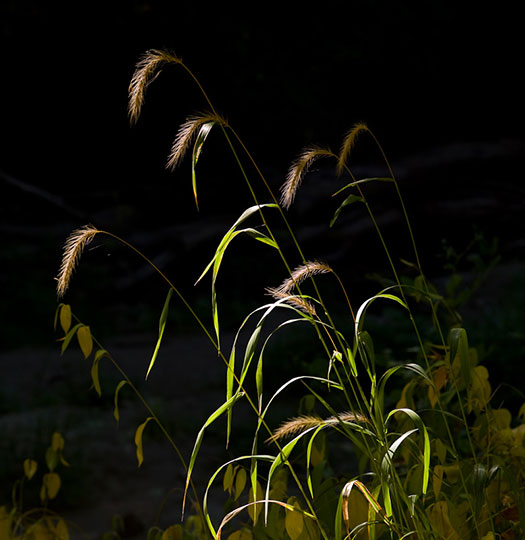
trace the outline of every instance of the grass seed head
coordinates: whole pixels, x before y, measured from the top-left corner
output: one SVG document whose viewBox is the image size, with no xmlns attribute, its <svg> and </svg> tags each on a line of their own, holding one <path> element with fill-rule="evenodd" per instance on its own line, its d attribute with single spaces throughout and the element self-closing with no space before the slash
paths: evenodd
<svg viewBox="0 0 525 540">
<path fill-rule="evenodd" d="M 66 240 L 61 264 L 57 278 L 57 294 L 58 298 L 62 298 L 67 290 L 69 285 L 70 280 L 82 253 L 84 249 L 100 231 L 91 225 L 87 225 L 73 231 Z"/>
<path fill-rule="evenodd" d="M 363 123 L 356 123 L 353 127 L 347 134 L 344 138 L 340 153 L 338 157 L 337 172 L 340 176 L 344 168 L 347 159 L 356 142 L 357 138 L 361 133 L 365 131 L 369 131 L 367 126 Z"/>
<path fill-rule="evenodd" d="M 135 123 L 138 119 L 144 99 L 145 91 L 147 87 L 159 74 L 163 64 L 170 63 L 181 64 L 182 60 L 171 52 L 161 50 L 151 49 L 142 56 L 136 65 L 135 71 L 132 77 L 128 90 L 129 99 L 128 104 L 128 112 L 131 124 Z"/>
<path fill-rule="evenodd" d="M 288 172 L 286 181 L 281 188 L 281 203 L 284 208 L 288 209 L 293 202 L 297 191 L 306 173 L 314 161 L 322 157 L 335 156 L 329 149 L 327 149 L 314 146 L 306 149 L 299 156 L 292 164 Z"/>
</svg>

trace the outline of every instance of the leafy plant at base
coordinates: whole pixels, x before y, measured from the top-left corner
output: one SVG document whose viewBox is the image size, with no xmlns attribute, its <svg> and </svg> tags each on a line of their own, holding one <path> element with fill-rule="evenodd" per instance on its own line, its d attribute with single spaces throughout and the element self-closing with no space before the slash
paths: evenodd
<svg viewBox="0 0 525 540">
<path fill-rule="evenodd" d="M 486 367 L 481 365 L 457 316 L 448 328 L 442 322 L 441 308 L 452 314 L 456 308 L 425 278 L 412 229 L 396 178 L 382 148 L 370 128 L 360 123 L 346 134 L 339 153 L 317 146 L 305 149 L 293 163 L 278 200 L 242 140 L 224 118 L 218 114 L 195 76 L 176 54 L 152 49 L 140 59 L 130 85 L 129 111 L 132 122 L 139 118 L 146 88 L 166 63 L 181 66 L 197 85 L 210 110 L 191 117 L 181 126 L 172 146 L 167 166 L 174 168 L 191 149 L 192 187 L 197 206 L 196 165 L 211 128 L 221 129 L 254 202 L 227 231 L 199 281 L 212 271 L 212 332 L 208 329 L 173 283 L 146 256 L 123 239 L 89 225 L 73 232 L 67 241 L 58 280 L 58 296 L 64 295 L 83 249 L 97 235 L 107 235 L 125 244 L 150 264 L 170 287 L 161 317 L 158 341 L 147 372 L 154 367 L 172 293 L 185 305 L 217 351 L 226 368 L 226 392 L 224 400 L 209 417 L 198 434 L 188 465 L 150 407 L 144 402 L 149 414 L 135 434 L 138 463 L 142 463 L 142 433 L 150 421 L 157 423 L 178 454 L 187 475 L 185 495 L 192 483 L 192 473 L 206 428 L 226 414 L 226 443 L 230 439 L 234 405 L 245 400 L 254 412 L 255 424 L 251 453 L 224 464 L 213 474 L 203 499 L 200 515 L 214 538 L 221 538 L 224 530 L 229 530 L 231 540 L 246 538 L 284 538 L 294 540 L 306 538 L 409 538 L 464 539 L 519 538 L 525 522 L 524 474 L 525 444 L 524 405 L 514 421 L 509 410 L 491 407 L 492 392 Z M 335 160 L 337 175 L 349 175 L 350 181 L 333 195 L 346 192 L 329 225 L 336 228 L 341 214 L 359 206 L 368 213 L 392 272 L 392 284 L 368 299 L 355 312 L 341 277 L 327 262 L 306 259 L 284 211 L 292 204 L 309 168 L 319 158 Z M 282 285 L 267 290 L 272 300 L 248 314 L 240 326 L 228 357 L 221 346 L 216 282 L 225 250 L 240 233 L 265 244 L 287 271 Z M 264 393 L 264 354 L 274 335 L 299 323 L 308 325 L 326 354 L 326 374 L 298 375 L 282 385 L 268 400 Z M 366 315 L 379 304 L 395 306 L 411 322 L 416 353 L 411 361 L 378 370 L 372 337 L 366 329 Z M 415 262 L 407 262 L 417 275 L 411 283 L 403 279 L 363 190 L 374 181 L 392 189 L 402 210 Z M 287 421 L 275 431 L 267 422 L 267 411 L 275 399 L 297 382 L 307 390 L 324 413 L 304 414 Z M 371 137 L 384 161 L 387 177 L 356 179 L 347 163 L 358 138 Z M 334 322 L 317 282 L 321 275 L 332 278 L 348 308 L 353 331 L 344 333 Z M 348 440 L 359 469 L 353 477 L 341 476 L 329 466 L 325 441 Z M 93 342 L 89 328 L 79 322 L 71 328 L 71 309 L 62 304 L 57 314 L 64 331 L 63 351 L 76 335 L 86 359 L 92 353 Z M 230 495 L 229 510 L 218 528 L 212 523 L 207 504 L 209 488 L 219 474 L 223 475 L 223 488 Z M 144 400 L 107 351 L 100 347 L 93 360 L 92 376 L 94 388 L 100 393 L 97 364 L 107 355 L 124 377 L 115 390 L 115 416 L 118 421 L 118 392 L 127 384 Z M 295 249 L 298 262 L 292 265 L 266 215 L 276 212 Z M 422 334 L 413 313 L 416 307 L 427 312 L 434 328 L 431 340 Z M 164 531 L 151 529 L 152 538 L 187 537 L 190 533 L 177 524 Z M 391 408 L 385 397 L 393 381 L 405 376 L 397 405 Z M 244 163 L 246 159 L 267 192 L 267 203 L 259 198 Z M 274 449 L 273 454 L 259 453 L 261 429 Z M 258 215 L 259 226 L 240 229 L 242 223 Z M 254 371 L 255 395 L 247 389 L 246 382 Z M 231 523 L 243 514 L 249 518 L 236 528 Z M 284 322 L 273 322 L 276 313 L 288 316 Z M 238 350 L 246 336 L 244 352 Z M 240 495 L 249 485 L 246 499 Z M 256 328 L 246 335 L 250 323 Z M 298 459 L 302 448 L 304 461 Z"/>
</svg>

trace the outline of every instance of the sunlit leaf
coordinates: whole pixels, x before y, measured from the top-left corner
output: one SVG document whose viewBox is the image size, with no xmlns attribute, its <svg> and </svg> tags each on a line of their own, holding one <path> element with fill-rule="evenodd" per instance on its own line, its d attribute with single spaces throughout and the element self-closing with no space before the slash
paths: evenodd
<svg viewBox="0 0 525 540">
<path fill-rule="evenodd" d="M 77 323 L 74 327 L 70 328 L 63 340 L 62 342 L 61 353 L 63 354 L 67 348 L 71 340 L 75 335 L 79 328 L 83 326 L 83 324 L 81 323 Z"/>
<path fill-rule="evenodd" d="M 118 396 L 121 389 L 128 382 L 125 380 L 121 380 L 118 384 L 115 391 L 114 396 L 114 416 L 116 421 L 119 422 L 119 415 L 118 400 Z"/>
<path fill-rule="evenodd" d="M 334 227 L 333 226 L 338 218 L 344 207 L 356 202 L 364 202 L 364 198 L 352 194 L 345 198 L 345 199 L 335 212 L 330 222 L 330 227 Z"/>
<path fill-rule="evenodd" d="M 69 329 L 70 329 L 72 317 L 71 307 L 67 304 L 63 304 L 60 310 L 60 323 L 63 330 L 66 335 Z"/>
<path fill-rule="evenodd" d="M 229 491 L 227 492 L 231 495 L 233 487 L 234 471 L 233 465 L 229 464 L 226 469 L 223 479 L 223 487 L 224 491 Z"/>
<path fill-rule="evenodd" d="M 135 433 L 134 441 L 136 446 L 136 454 L 139 468 L 143 462 L 143 449 L 142 440 L 143 432 L 146 426 L 150 420 L 155 419 L 152 417 L 148 417 L 143 423 L 139 425 Z"/>
<path fill-rule="evenodd" d="M 167 295 L 160 318 L 159 323 L 159 334 L 156 346 L 153 353 L 146 375 L 146 380 L 156 360 L 160 347 L 168 315 L 169 305 L 170 300 L 172 296 L 174 289 L 170 288 Z"/>
<path fill-rule="evenodd" d="M 111 358 L 107 350 L 99 349 L 95 354 L 94 360 L 93 360 L 91 368 L 91 376 L 94 387 L 100 398 L 101 395 L 101 389 L 99 377 L 99 364 L 101 359 L 105 357 Z"/>
<path fill-rule="evenodd" d="M 77 333 L 77 337 L 81 350 L 83 354 L 86 359 L 90 356 L 93 348 L 93 341 L 89 326 L 83 325 L 78 328 Z"/>
<path fill-rule="evenodd" d="M 253 487 L 249 489 L 248 502 L 262 501 L 263 493 L 263 489 L 259 482 L 256 482 L 256 490 L 254 495 Z M 256 524 L 262 509 L 263 503 L 248 507 L 248 513 L 254 525 Z"/>
<path fill-rule="evenodd" d="M 240 468 L 235 476 L 235 491 L 234 500 L 237 500 L 240 496 L 246 485 L 247 479 L 247 474 L 245 468 Z"/>
<path fill-rule="evenodd" d="M 239 392 L 233 396 L 212 413 L 202 427 L 197 436 L 188 466 L 185 488 L 183 499 L 182 515 L 184 516 L 185 505 L 187 492 L 195 462 L 198 453 L 203 439 L 206 428 L 225 412 L 231 408 L 236 402 L 244 396 L 244 392 Z"/>
</svg>

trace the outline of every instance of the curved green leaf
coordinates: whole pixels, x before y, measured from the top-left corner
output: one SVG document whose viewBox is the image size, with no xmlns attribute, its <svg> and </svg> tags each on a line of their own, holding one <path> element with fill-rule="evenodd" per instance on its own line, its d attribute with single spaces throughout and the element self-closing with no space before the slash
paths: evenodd
<svg viewBox="0 0 525 540">
<path fill-rule="evenodd" d="M 170 288 L 167 295 L 161 314 L 159 322 L 159 335 L 156 346 L 153 353 L 145 378 L 147 379 L 150 372 L 156 360 L 160 347 L 168 315 L 169 305 L 170 300 L 172 296 L 174 289 Z"/>
</svg>

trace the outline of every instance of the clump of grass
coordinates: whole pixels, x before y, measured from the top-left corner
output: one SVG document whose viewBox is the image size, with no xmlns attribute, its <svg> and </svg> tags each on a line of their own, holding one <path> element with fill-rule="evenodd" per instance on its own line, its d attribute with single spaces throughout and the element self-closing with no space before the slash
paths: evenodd
<svg viewBox="0 0 525 540">
<path fill-rule="evenodd" d="M 186 471 L 185 502 L 205 430 L 221 416 L 226 416 L 226 442 L 230 439 L 233 411 L 237 403 L 245 400 L 253 412 L 254 430 L 251 452 L 225 463 L 212 476 L 199 506 L 200 534 L 219 538 L 228 527 L 232 538 L 344 539 L 349 538 L 438 538 L 486 540 L 521 536 L 525 517 L 525 404 L 516 415 L 500 406 L 493 407 L 488 371 L 479 359 L 457 317 L 449 328 L 443 326 L 442 307 L 450 314 L 451 308 L 425 276 L 399 185 L 381 146 L 368 126 L 358 123 L 345 136 L 338 155 L 321 146 L 311 146 L 302 151 L 292 165 L 281 190 L 280 203 L 240 137 L 217 112 L 192 71 L 173 53 L 150 50 L 138 63 L 130 87 L 129 117 L 133 124 L 140 115 L 145 90 L 165 63 L 180 66 L 196 82 L 210 112 L 189 117 L 179 130 L 167 162 L 172 169 L 191 151 L 193 191 L 197 203 L 196 165 L 210 129 L 217 124 L 224 135 L 254 201 L 225 234 L 198 281 L 211 274 L 211 311 L 213 331 L 198 317 L 175 286 L 158 267 L 153 267 L 170 288 L 159 320 L 159 337 L 147 372 L 154 368 L 174 292 L 208 337 L 226 367 L 225 398 L 203 424 L 188 462 L 178 455 Z M 284 212 L 299 194 L 300 185 L 313 162 L 321 157 L 334 159 L 336 176 L 351 179 L 334 196 L 346 191 L 347 197 L 336 207 L 330 226 L 335 226 L 339 215 L 354 204 L 365 206 L 392 270 L 392 283 L 369 298 L 354 312 L 344 283 L 332 264 L 305 257 Z M 266 289 L 272 300 L 247 314 L 240 326 L 228 355 L 221 347 L 216 283 L 225 252 L 240 234 L 262 243 L 269 249 L 265 263 L 273 257 L 286 268 L 287 275 L 279 286 Z M 293 376 L 268 397 L 265 392 L 264 356 L 275 335 L 294 328 L 298 323 L 307 324 L 326 356 L 324 373 Z M 384 182 L 402 209 L 415 262 L 408 262 L 417 275 L 410 282 L 401 279 L 396 256 L 391 252 L 362 188 L 367 182 Z M 372 335 L 367 330 L 367 313 L 378 303 L 390 303 L 412 324 L 414 353 L 408 362 L 403 358 L 386 367 L 377 366 Z M 266 415 L 280 396 L 296 385 L 302 385 L 323 415 L 311 409 L 273 429 Z M 371 136 L 388 173 L 386 177 L 356 179 L 349 164 L 351 151 L 361 136 Z M 88 227 L 75 231 L 67 241 L 58 280 L 58 295 L 63 297 L 85 245 L 101 230 Z M 349 325 L 336 326 L 316 280 L 325 273 L 335 276 L 342 301 L 350 306 Z M 208 509 L 209 489 L 220 474 L 229 497 L 229 510 L 216 530 Z M 76 334 L 86 358 L 92 354 L 91 333 L 81 322 L 70 328 L 68 308 L 61 304 L 58 314 L 65 334 L 63 350 Z M 358 472 L 346 477 L 338 463 L 330 463 L 327 439 L 349 445 Z M 297 252 L 286 255 L 266 215 L 277 212 Z M 142 433 L 150 421 L 157 422 L 176 451 L 177 447 L 147 403 L 148 416 L 136 431 L 137 459 L 142 464 Z M 423 334 L 413 314 L 416 306 L 425 309 L 433 326 L 432 341 Z M 101 346 L 93 358 L 92 378 L 95 389 L 99 392 L 98 363 L 107 353 Z M 267 193 L 267 203 L 257 196 L 254 182 L 261 182 Z M 270 450 L 259 451 L 260 432 L 265 432 Z M 115 390 L 115 404 L 122 385 L 133 385 L 114 361 L 124 378 Z M 169 533 L 154 527 L 150 532 L 155 539 Z M 150 260 L 124 240 L 104 231 L 129 247 L 145 259 Z M 257 177 L 252 179 L 243 162 L 247 158 Z M 285 321 L 274 322 L 273 312 L 285 314 Z M 308 296 L 304 291 L 307 281 L 313 292 Z M 387 396 L 398 395 L 395 407 Z M 235 527 L 242 514 L 249 518 Z M 258 218 L 256 226 L 245 224 Z"/>
</svg>

